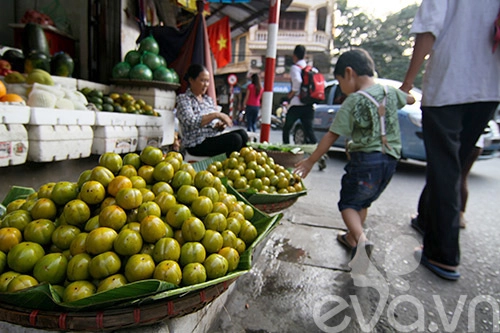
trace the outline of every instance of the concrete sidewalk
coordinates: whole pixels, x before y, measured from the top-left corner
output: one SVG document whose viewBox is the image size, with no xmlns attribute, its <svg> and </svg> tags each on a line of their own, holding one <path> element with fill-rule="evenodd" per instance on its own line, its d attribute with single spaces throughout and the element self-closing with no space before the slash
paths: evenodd
<svg viewBox="0 0 500 333">
<path fill-rule="evenodd" d="M 366 225 L 368 237 L 376 244 L 371 265 L 366 276 L 352 275 L 348 265 L 350 253 L 336 241 L 337 231 L 346 229 L 337 208 L 339 188 L 345 162 L 343 154 L 334 153 L 327 161 L 327 168 L 320 172 L 316 166 L 304 181 L 309 194 L 300 198 L 293 206 L 283 211 L 284 216 L 277 227 L 255 252 L 252 271 L 238 278 L 224 294 L 198 312 L 179 318 L 147 326 L 119 330 L 115 332 L 165 332 L 206 332 L 223 333 L 246 332 L 285 332 L 289 333 L 318 332 L 401 332 L 405 331 L 456 332 L 493 332 L 498 330 L 498 311 L 500 300 L 499 259 L 496 239 L 498 232 L 495 226 L 495 203 L 485 204 L 476 202 L 478 188 L 496 198 L 500 190 L 499 159 L 478 163 L 479 176 L 470 178 L 469 187 L 477 193 L 471 198 L 470 215 L 482 219 L 481 224 L 475 224 L 461 233 L 463 260 L 461 267 L 462 277 L 458 282 L 449 282 L 440 279 L 418 264 L 413 257 L 413 249 L 421 243 L 421 237 L 408 225 L 425 180 L 425 166 L 421 164 L 398 166 L 398 171 L 385 192 L 370 208 Z M 46 332 L 0 322 L 0 332 Z M 86 169 L 80 160 L 78 167 Z"/>
</svg>

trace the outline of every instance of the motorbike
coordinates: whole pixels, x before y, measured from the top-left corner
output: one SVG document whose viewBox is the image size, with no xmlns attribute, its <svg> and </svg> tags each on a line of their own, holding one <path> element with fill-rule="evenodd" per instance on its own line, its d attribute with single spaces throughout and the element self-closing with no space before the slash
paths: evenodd
<svg viewBox="0 0 500 333">
<path fill-rule="evenodd" d="M 272 129 L 282 129 L 284 125 L 285 121 L 285 116 L 283 115 L 279 117 L 277 115 L 273 114 L 271 116 L 271 124 L 270 124 Z M 244 127 L 246 127 L 246 122 L 245 111 L 244 109 L 239 111 L 237 121 L 237 125 Z M 261 115 L 259 115 L 257 121 L 257 127 L 260 128 L 261 126 L 262 118 L 261 120 Z"/>
</svg>

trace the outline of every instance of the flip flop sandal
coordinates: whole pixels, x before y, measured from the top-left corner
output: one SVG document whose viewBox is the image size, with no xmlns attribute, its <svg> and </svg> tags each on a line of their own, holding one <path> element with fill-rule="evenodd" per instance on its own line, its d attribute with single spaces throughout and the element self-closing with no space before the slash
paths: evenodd
<svg viewBox="0 0 500 333">
<path fill-rule="evenodd" d="M 417 260 L 420 258 L 420 263 L 425 267 L 438 276 L 444 279 L 452 281 L 457 281 L 460 277 L 461 276 L 459 272 L 446 269 L 440 267 L 429 262 L 428 258 L 424 255 L 422 250 L 418 250 L 414 252 L 414 255 Z"/>
<path fill-rule="evenodd" d="M 337 235 L 337 241 L 341 244 L 346 248 L 351 251 L 352 251 L 354 247 L 348 242 L 346 236 L 347 238 L 348 233 L 346 232 L 339 232 Z"/>
</svg>

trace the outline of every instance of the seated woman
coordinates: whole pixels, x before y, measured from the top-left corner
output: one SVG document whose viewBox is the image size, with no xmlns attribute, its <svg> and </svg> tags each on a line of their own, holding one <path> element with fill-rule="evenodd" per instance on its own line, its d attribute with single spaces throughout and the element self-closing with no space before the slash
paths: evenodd
<svg viewBox="0 0 500 333">
<path fill-rule="evenodd" d="M 209 83 L 210 74 L 205 66 L 194 64 L 188 68 L 185 78 L 188 82 L 188 88 L 184 94 L 179 94 L 176 100 L 177 116 L 182 134 L 182 144 L 187 150 L 189 154 L 196 156 L 214 156 L 225 152 L 228 157 L 234 151 L 238 151 L 248 143 L 248 135 L 244 129 L 239 129 L 221 133 L 227 126 L 231 127 L 233 125 L 230 117 L 226 114 L 217 110 L 211 97 L 206 94 Z"/>
</svg>

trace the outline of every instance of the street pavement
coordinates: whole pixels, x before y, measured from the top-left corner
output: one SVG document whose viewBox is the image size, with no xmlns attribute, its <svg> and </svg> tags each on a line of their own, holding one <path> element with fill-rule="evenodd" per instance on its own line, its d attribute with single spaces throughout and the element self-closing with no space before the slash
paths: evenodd
<svg viewBox="0 0 500 333">
<path fill-rule="evenodd" d="M 337 232 L 346 229 L 337 208 L 341 179 L 346 161 L 344 153 L 330 152 L 325 171 L 315 167 L 304 181 L 309 193 L 286 210 L 279 226 L 273 231 L 261 252 L 256 255 L 254 267 L 250 273 L 239 278 L 216 322 L 209 332 L 415 332 L 498 332 L 500 323 L 499 315 L 500 293 L 500 257 L 498 253 L 497 200 L 500 189 L 499 158 L 475 163 L 469 179 L 470 197 L 466 216 L 470 219 L 468 228 L 461 231 L 462 261 L 460 268 L 462 278 L 457 282 L 444 281 L 419 265 L 412 252 L 422 241 L 419 234 L 409 226 L 410 217 L 415 211 L 420 193 L 425 181 L 425 164 L 420 162 L 400 163 L 396 174 L 384 193 L 369 209 L 366 227 L 368 237 L 376 244 L 370 267 L 365 275 L 354 274 L 349 267 L 350 253 L 336 241 Z M 272 132 L 271 142 L 280 142 L 280 132 Z"/>
<path fill-rule="evenodd" d="M 393 179 L 384 193 L 369 209 L 366 225 L 367 235 L 375 245 L 370 266 L 365 275 L 353 274 L 349 266 L 350 253 L 336 241 L 336 233 L 346 229 L 337 208 L 341 179 L 346 161 L 344 153 L 330 152 L 326 168 L 322 172 L 316 166 L 304 181 L 308 193 L 283 212 L 283 217 L 276 228 L 254 253 L 254 266 L 250 272 L 238 278 L 231 288 L 204 310 L 186 317 L 139 328 L 116 331 L 121 332 L 206 332 L 223 333 L 246 332 L 252 333 L 289 332 L 491 332 L 499 332 L 500 278 L 496 217 L 498 194 L 500 190 L 500 159 L 479 162 L 474 165 L 469 182 L 471 193 L 467 215 L 472 222 L 461 233 L 462 256 L 461 279 L 456 282 L 443 281 L 418 264 L 413 255 L 413 249 L 421 243 L 421 236 L 409 226 L 410 217 L 415 211 L 419 195 L 425 180 L 425 163 L 401 163 Z M 0 332 L 39 332 L 14 325 L 0 323 Z M 281 142 L 281 131 L 272 131 L 270 142 Z"/>
</svg>

